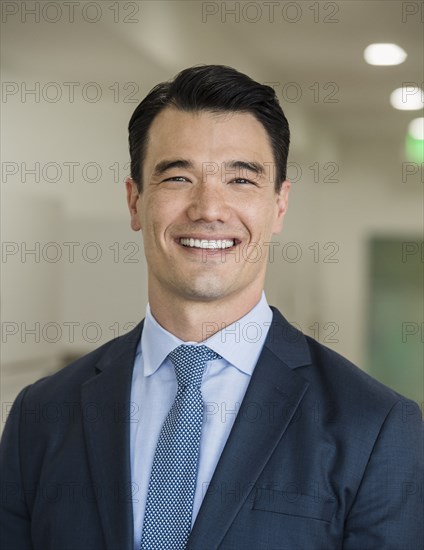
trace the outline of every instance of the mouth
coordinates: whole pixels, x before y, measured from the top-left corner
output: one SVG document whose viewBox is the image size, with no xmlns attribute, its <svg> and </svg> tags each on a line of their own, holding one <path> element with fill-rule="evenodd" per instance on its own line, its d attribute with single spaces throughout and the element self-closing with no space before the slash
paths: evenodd
<svg viewBox="0 0 424 550">
<path fill-rule="evenodd" d="M 225 252 L 230 252 L 236 248 L 241 242 L 241 240 L 227 236 L 215 239 L 207 239 L 199 237 L 197 238 L 184 236 L 176 239 L 176 242 L 183 248 L 192 254 L 199 253 L 209 256 L 221 255 Z"/>
<path fill-rule="evenodd" d="M 187 238 L 183 237 L 179 239 L 179 243 L 183 246 L 188 248 L 192 248 L 214 250 L 223 250 L 228 249 L 233 247 L 237 244 L 236 239 L 205 239 Z"/>
</svg>

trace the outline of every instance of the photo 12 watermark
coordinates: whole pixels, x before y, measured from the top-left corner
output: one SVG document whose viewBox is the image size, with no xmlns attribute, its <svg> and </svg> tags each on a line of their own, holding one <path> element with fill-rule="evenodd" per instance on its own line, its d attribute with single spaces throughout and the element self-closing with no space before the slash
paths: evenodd
<svg viewBox="0 0 424 550">
<path fill-rule="evenodd" d="M 330 81 L 320 82 L 316 81 L 309 83 L 301 83 L 294 81 L 285 82 L 277 81 L 267 81 L 262 84 L 272 87 L 275 90 L 277 97 L 285 103 L 297 103 L 303 100 L 313 101 L 313 103 L 336 104 L 340 103 L 340 85 L 335 81 Z"/>
<path fill-rule="evenodd" d="M 142 1 L 124 1 L 120 0 L 110 1 L 106 0 L 98 1 L 34 1 L 16 0 L 14 1 L 1 1 L 0 6 L 2 23 L 17 22 L 23 24 L 36 23 L 63 24 L 86 23 L 90 25 L 105 21 L 109 22 L 131 24 L 140 23 Z"/>
<path fill-rule="evenodd" d="M 1 245 L 1 258 L 3 264 L 24 263 L 36 264 L 45 263 L 51 264 L 62 263 L 71 264 L 84 262 L 90 264 L 96 264 L 100 262 L 133 264 L 141 261 L 140 245 L 133 241 L 121 243 L 117 241 L 108 243 L 101 243 L 94 241 L 81 242 L 77 241 L 49 241 L 45 242 L 37 241 L 3 241 Z"/>
<path fill-rule="evenodd" d="M 411 343 L 411 339 L 416 342 L 424 343 L 424 322 L 408 321 L 404 321 L 401 325 L 401 340 L 404 344 Z"/>
<path fill-rule="evenodd" d="M 406 263 L 414 260 L 418 257 L 421 261 L 421 263 L 424 263 L 424 240 L 420 243 L 413 241 L 406 241 L 402 243 L 401 251 L 401 255 L 402 263 Z"/>
<path fill-rule="evenodd" d="M 202 323 L 202 340 L 206 340 L 218 332 L 221 343 L 228 343 L 237 344 L 241 343 L 256 344 L 266 334 L 270 342 L 277 342 L 282 340 L 287 343 L 294 343 L 303 340 L 303 334 L 307 334 L 316 340 L 328 345 L 339 343 L 339 338 L 340 326 L 338 322 L 332 321 L 316 321 L 311 323 L 306 326 L 302 326 L 299 322 L 291 321 L 289 325 L 283 327 L 272 325 L 270 322 L 260 323 L 255 322 L 241 323 L 237 321 L 229 326 L 215 322 L 206 322 Z"/>
<path fill-rule="evenodd" d="M 74 81 L 3 81 L 1 84 L 1 99 L 2 103 L 31 103 L 38 104 L 42 103 L 55 104 L 60 102 L 72 104 L 82 101 L 90 104 L 94 104 L 102 101 L 106 101 L 116 103 L 139 103 L 141 100 L 140 83 L 130 81 L 120 82 L 116 81 L 110 82 L 102 82 L 90 81 L 86 82 Z"/>
<path fill-rule="evenodd" d="M 340 249 L 340 245 L 336 241 L 305 243 L 300 243 L 295 241 L 281 242 L 273 241 L 238 243 L 234 241 L 230 241 L 233 245 L 227 248 L 222 246 L 219 241 L 212 241 L 189 239 L 190 243 L 182 245 L 188 247 L 192 246 L 201 248 L 202 256 L 202 261 L 206 263 L 211 260 L 212 255 L 215 262 L 217 254 L 222 263 L 233 262 L 238 263 L 242 262 L 253 263 L 261 261 L 266 257 L 270 264 L 281 262 L 293 264 L 302 261 L 312 263 L 337 264 L 341 261 L 339 255 Z"/>
<path fill-rule="evenodd" d="M 316 1 L 312 2 L 304 1 L 298 2 L 292 1 L 288 2 L 284 1 L 223 1 L 219 2 L 201 2 L 201 19 L 202 23 L 218 22 L 223 23 L 245 23 L 252 24 L 261 22 L 271 24 L 284 22 L 285 23 L 293 24 L 305 21 L 316 23 L 329 24 L 340 23 L 341 2 L 329 2 Z"/>
<path fill-rule="evenodd" d="M 105 165 L 98 161 L 93 161 L 81 162 L 73 160 L 67 161 L 54 161 L 45 162 L 33 161 L 5 161 L 1 163 L 1 183 L 10 185 L 19 183 L 28 184 L 33 184 L 46 183 L 50 184 L 85 183 L 91 184 L 96 183 L 102 180 L 122 184 L 130 171 L 130 162 L 123 163 L 116 161 L 111 164 Z"/>
<path fill-rule="evenodd" d="M 125 335 L 129 338 L 128 333 L 138 325 L 134 321 L 120 322 L 116 321 L 106 326 L 101 322 L 95 320 L 83 321 L 72 320 L 58 321 L 54 320 L 50 321 L 7 320 L 3 320 L 0 325 L 1 329 L 1 342 L 5 344 L 16 342 L 23 344 L 36 344 L 45 343 L 54 344 L 58 343 L 67 344 L 73 344 L 79 341 L 83 341 L 89 344 L 95 344 L 103 340 L 115 338 Z"/>
<path fill-rule="evenodd" d="M 402 23 L 409 23 L 411 22 L 424 23 L 424 1 L 416 1 L 412 2 L 408 1 L 409 2 L 401 2 L 401 19 Z"/>
<path fill-rule="evenodd" d="M 411 184 L 417 183 L 424 184 L 424 163 L 408 162 L 402 162 L 401 169 L 401 179 L 402 183 L 413 183 Z"/>
</svg>

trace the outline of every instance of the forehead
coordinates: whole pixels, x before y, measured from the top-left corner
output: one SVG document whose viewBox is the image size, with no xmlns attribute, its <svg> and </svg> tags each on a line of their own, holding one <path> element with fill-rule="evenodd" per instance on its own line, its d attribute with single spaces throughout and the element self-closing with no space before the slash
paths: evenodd
<svg viewBox="0 0 424 550">
<path fill-rule="evenodd" d="M 228 112 L 218 113 L 209 111 L 187 112 L 171 107 L 167 107 L 157 115 L 150 128 L 148 138 L 145 162 L 156 161 L 163 155 L 167 156 L 174 155 L 178 157 L 185 158 L 191 155 L 195 158 L 201 156 L 203 161 L 243 157 L 264 161 L 272 161 L 272 151 L 267 132 L 261 123 L 250 113 Z"/>
</svg>

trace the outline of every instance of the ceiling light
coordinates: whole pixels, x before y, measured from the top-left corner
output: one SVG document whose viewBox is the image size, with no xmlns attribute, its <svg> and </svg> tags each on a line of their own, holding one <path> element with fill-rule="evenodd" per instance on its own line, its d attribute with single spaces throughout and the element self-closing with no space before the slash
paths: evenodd
<svg viewBox="0 0 424 550">
<path fill-rule="evenodd" d="M 417 86 L 413 84 L 409 84 L 405 86 L 397 89 L 392 92 L 390 98 L 391 105 L 395 108 L 401 110 L 418 110 L 423 108 L 424 104 L 424 92 Z"/>
<path fill-rule="evenodd" d="M 364 51 L 364 57 L 367 63 L 371 65 L 378 65 L 382 66 L 397 65 L 403 63 L 407 56 L 406 52 L 400 47 L 395 44 L 389 43 L 376 43 L 368 46 Z"/>
<path fill-rule="evenodd" d="M 408 128 L 408 132 L 411 137 L 418 140 L 424 140 L 424 117 L 419 117 L 411 121 Z"/>
</svg>

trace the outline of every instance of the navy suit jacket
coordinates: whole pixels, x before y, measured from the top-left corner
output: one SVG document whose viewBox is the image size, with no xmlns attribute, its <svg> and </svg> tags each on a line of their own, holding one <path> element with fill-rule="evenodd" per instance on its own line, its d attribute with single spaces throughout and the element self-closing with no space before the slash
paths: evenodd
<svg viewBox="0 0 424 550">
<path fill-rule="evenodd" d="M 368 376 L 341 356 L 299 332 L 273 308 L 273 322 L 234 425 L 196 519 L 187 547 L 191 550 L 223 549 L 258 550 L 418 550 L 423 547 L 423 427 L 419 407 Z M 134 417 L 130 400 L 131 379 L 136 346 L 142 330 L 142 322 L 132 332 L 111 341 L 53 375 L 34 383 L 20 392 L 8 418 L 1 445 L 2 503 L 1 526 L 1 548 L 21 550 L 133 550 L 132 501 L 137 498 L 137 486 L 131 482 L 129 426 Z"/>
</svg>

